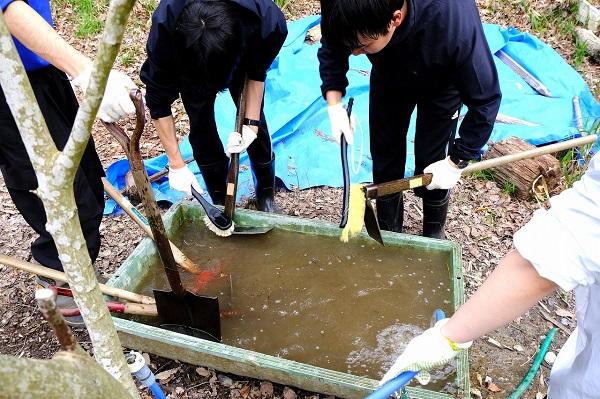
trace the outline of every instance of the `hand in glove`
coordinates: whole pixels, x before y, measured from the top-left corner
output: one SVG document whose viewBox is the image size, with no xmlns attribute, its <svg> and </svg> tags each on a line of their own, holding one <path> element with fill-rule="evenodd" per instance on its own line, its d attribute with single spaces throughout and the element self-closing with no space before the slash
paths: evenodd
<svg viewBox="0 0 600 399">
<path fill-rule="evenodd" d="M 340 145 L 342 133 L 343 134 L 348 144 L 353 146 L 355 128 L 354 117 L 352 113 L 349 119 L 346 109 L 341 102 L 337 104 L 327 106 L 330 122 L 332 135 L 336 142 Z"/>
<path fill-rule="evenodd" d="M 448 157 L 446 158 L 431 164 L 424 169 L 424 173 L 429 173 L 433 174 L 431 183 L 425 187 L 429 190 L 436 189 L 451 189 L 460 179 L 462 170 L 452 165 Z"/>
<path fill-rule="evenodd" d="M 204 192 L 201 188 L 195 176 L 186 164 L 184 167 L 177 169 L 170 168 L 169 171 L 168 176 L 170 187 L 173 189 L 184 192 L 188 197 L 192 197 L 191 186 L 193 186 L 198 193 L 203 194 Z"/>
<path fill-rule="evenodd" d="M 381 380 L 378 386 L 382 386 L 405 371 L 411 371 L 415 372 L 420 371 L 430 370 L 437 366 L 443 365 L 455 357 L 461 350 L 466 349 L 471 346 L 472 341 L 462 344 L 453 343 L 442 334 L 441 328 L 450 319 L 446 318 L 439 321 L 432 327 L 410 341 L 403 353 L 399 356 L 391 367 Z"/>
<path fill-rule="evenodd" d="M 133 81 L 126 75 L 116 70 L 111 70 L 107 82 L 104 94 L 97 116 L 105 122 L 115 122 L 127 115 L 135 115 L 135 107 L 129 96 L 129 92 L 137 87 Z M 72 80 L 73 85 L 79 87 L 84 94 L 88 88 L 92 67 L 90 66 Z"/>
<path fill-rule="evenodd" d="M 227 145 L 226 156 L 230 157 L 232 153 L 240 153 L 247 149 L 253 141 L 257 138 L 257 134 L 249 127 L 243 124 L 242 130 L 242 134 L 235 132 L 230 133 Z"/>
</svg>

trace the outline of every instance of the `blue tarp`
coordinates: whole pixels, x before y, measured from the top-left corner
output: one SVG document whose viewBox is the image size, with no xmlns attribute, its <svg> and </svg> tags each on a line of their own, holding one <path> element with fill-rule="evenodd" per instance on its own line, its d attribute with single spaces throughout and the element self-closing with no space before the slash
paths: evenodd
<svg viewBox="0 0 600 399">
<path fill-rule="evenodd" d="M 325 100 L 321 97 L 317 53 L 320 44 L 311 45 L 304 42 L 307 30 L 319 24 L 321 16 L 311 16 L 290 23 L 288 37 L 267 75 L 265 90 L 265 111 L 276 157 L 276 175 L 288 189 L 321 186 L 339 187 L 343 186 L 340 152 L 340 148 L 331 138 Z M 501 49 L 545 85 L 552 95 L 551 98 L 540 95 L 502 61 L 495 56 L 503 96 L 499 114 L 526 121 L 529 125 L 496 122 L 491 138 L 493 143 L 516 135 L 536 146 L 572 137 L 578 133 L 573 103 L 573 98 L 578 96 L 584 128 L 589 127 L 600 115 L 600 108 L 582 77 L 556 52 L 531 34 L 521 32 L 512 27 L 506 28 L 485 24 L 484 30 L 493 54 Z M 359 121 L 354 148 L 349 148 L 349 160 L 355 159 L 354 169 L 359 169 L 357 174 L 351 173 L 351 183 L 372 182 L 369 142 L 368 98 L 370 63 L 365 56 L 352 57 L 348 74 L 349 84 L 346 98 L 355 97 L 353 110 Z M 215 109 L 216 121 L 222 140 L 226 144 L 229 133 L 234 129 L 235 107 L 229 93 L 217 96 Z M 253 196 L 253 184 L 247 153 L 240 155 L 238 198 Z M 107 169 L 107 179 L 118 188 L 124 187 L 124 177 L 129 168 L 128 160 L 122 158 Z M 169 183 L 166 179 L 154 184 L 157 201 L 176 202 L 183 194 L 169 188 Z M 167 164 L 166 156 L 162 155 L 145 161 L 149 175 L 164 169 Z M 414 161 L 412 145 L 414 130 L 414 120 L 410 125 L 406 177 L 413 175 Z M 188 139 L 180 145 L 184 160 L 193 157 Z M 112 200 L 106 203 L 105 214 L 119 213 L 119 209 Z M 192 162 L 190 167 L 204 188 L 204 182 L 196 163 Z"/>
</svg>

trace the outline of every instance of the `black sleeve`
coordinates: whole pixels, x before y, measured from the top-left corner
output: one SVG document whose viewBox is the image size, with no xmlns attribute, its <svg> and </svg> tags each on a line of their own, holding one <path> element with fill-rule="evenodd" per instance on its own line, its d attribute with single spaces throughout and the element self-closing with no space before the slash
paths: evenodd
<svg viewBox="0 0 600 399">
<path fill-rule="evenodd" d="M 474 26 L 475 31 L 471 37 L 471 42 L 466 45 L 459 46 L 462 50 L 457 54 L 458 60 L 458 67 L 455 72 L 453 81 L 459 92 L 462 100 L 468 110 L 460 126 L 458 138 L 456 139 L 451 153 L 460 159 L 469 160 L 478 156 L 479 152 L 489 139 L 498 113 L 502 96 L 496 67 L 481 25 Z"/>
<path fill-rule="evenodd" d="M 346 74 L 349 69 L 349 63 L 350 49 L 337 42 L 328 40 L 324 35 L 321 40 L 321 47 L 318 51 L 319 67 L 320 76 L 322 81 L 321 91 L 324 98 L 327 91 L 333 90 L 342 92 L 343 97 L 346 93 L 346 89 L 349 83 Z"/>
<path fill-rule="evenodd" d="M 146 87 L 145 101 L 152 118 L 156 119 L 171 115 L 171 106 L 175 100 L 179 97 L 180 89 L 179 84 L 179 75 L 175 64 L 172 43 L 172 34 L 167 13 L 162 9 L 158 9 L 153 16 L 152 26 L 149 34 L 146 48 L 147 52 L 147 58 L 143 64 L 140 71 L 140 78 Z"/>
<path fill-rule="evenodd" d="M 266 73 L 278 54 L 285 41 L 288 32 L 285 18 L 282 12 L 273 1 L 263 2 L 256 2 L 257 8 L 260 15 L 260 26 L 251 39 L 252 45 L 249 47 L 254 54 L 247 54 L 248 59 L 253 61 L 249 65 L 247 73 L 249 79 L 264 82 L 266 78 Z"/>
</svg>

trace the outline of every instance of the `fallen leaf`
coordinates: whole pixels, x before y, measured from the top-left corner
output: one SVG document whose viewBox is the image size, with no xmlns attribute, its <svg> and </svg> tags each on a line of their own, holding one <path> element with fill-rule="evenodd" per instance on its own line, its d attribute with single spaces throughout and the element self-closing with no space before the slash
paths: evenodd
<svg viewBox="0 0 600 399">
<path fill-rule="evenodd" d="M 197 367 L 195 371 L 201 376 L 206 377 L 210 376 L 210 371 L 203 367 Z"/>
<path fill-rule="evenodd" d="M 487 389 L 493 392 L 499 392 L 502 390 L 492 382 L 489 382 L 487 385 Z"/>
<path fill-rule="evenodd" d="M 542 387 L 546 385 L 546 383 L 543 371 L 541 370 L 540 369 L 541 373 L 540 371 L 539 382 L 540 386 L 542 386 Z"/>
<path fill-rule="evenodd" d="M 240 394 L 244 399 L 248 397 L 250 392 L 250 388 L 247 384 L 246 386 L 242 387 L 239 392 Z"/>
<path fill-rule="evenodd" d="M 267 397 L 272 397 L 273 395 L 273 385 L 272 383 L 267 381 L 263 381 L 260 385 L 260 391 L 261 395 L 263 398 Z"/>
<path fill-rule="evenodd" d="M 286 386 L 283 391 L 283 395 L 284 399 L 296 399 L 297 397 L 297 395 L 294 390 L 293 390 Z"/>
<path fill-rule="evenodd" d="M 478 383 L 479 381 L 479 386 L 483 386 L 483 381 L 482 376 L 478 373 L 477 372 L 476 376 Z"/>
</svg>

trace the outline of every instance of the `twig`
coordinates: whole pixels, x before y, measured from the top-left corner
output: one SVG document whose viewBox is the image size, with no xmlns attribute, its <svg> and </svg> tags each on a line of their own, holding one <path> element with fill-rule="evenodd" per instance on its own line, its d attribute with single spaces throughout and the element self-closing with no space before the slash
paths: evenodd
<svg viewBox="0 0 600 399">
<path fill-rule="evenodd" d="M 72 331 L 66 323 L 65 319 L 57 308 L 56 303 L 56 292 L 49 289 L 41 289 L 36 291 L 35 297 L 43 316 L 51 326 L 60 344 L 60 350 L 71 352 L 75 350 L 80 346 L 74 336 Z"/>
<path fill-rule="evenodd" d="M 464 277 L 467 277 L 472 279 L 477 280 L 481 282 L 485 280 L 486 279 L 481 278 L 471 274 L 464 274 Z"/>
<path fill-rule="evenodd" d="M 538 301 L 538 304 L 549 314 L 550 314 L 550 310 L 540 301 Z"/>
<path fill-rule="evenodd" d="M 555 319 L 548 313 L 543 310 L 539 310 L 540 314 L 547 320 L 553 324 L 564 332 L 568 335 L 571 335 L 572 331 L 570 330 L 561 323 Z"/>
</svg>

